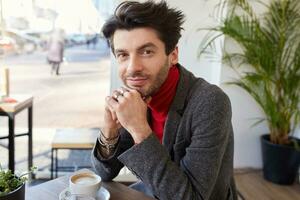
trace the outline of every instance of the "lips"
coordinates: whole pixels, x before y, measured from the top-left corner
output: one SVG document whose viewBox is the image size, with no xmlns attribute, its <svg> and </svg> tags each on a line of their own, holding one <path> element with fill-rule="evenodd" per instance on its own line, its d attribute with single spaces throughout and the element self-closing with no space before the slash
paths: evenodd
<svg viewBox="0 0 300 200">
<path fill-rule="evenodd" d="M 145 84 L 147 80 L 147 78 L 141 77 L 137 77 L 133 78 L 127 78 L 126 81 L 127 79 L 127 84 L 130 86 L 136 87 L 140 87 L 144 85 L 145 85 Z"/>
</svg>

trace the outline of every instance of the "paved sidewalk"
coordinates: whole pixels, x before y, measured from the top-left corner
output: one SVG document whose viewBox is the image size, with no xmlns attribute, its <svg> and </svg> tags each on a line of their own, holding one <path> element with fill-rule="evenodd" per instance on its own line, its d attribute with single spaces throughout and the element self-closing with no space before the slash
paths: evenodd
<svg viewBox="0 0 300 200">
<path fill-rule="evenodd" d="M 40 168 L 47 171 L 50 164 L 50 144 L 53 136 L 57 128 L 96 128 L 101 126 L 103 122 L 101 117 L 103 112 L 104 98 L 109 92 L 109 82 L 110 64 L 109 53 L 105 42 L 102 41 L 96 49 L 86 49 L 85 46 L 68 49 L 65 52 L 68 62 L 61 66 L 61 76 L 55 76 L 50 74 L 50 67 L 46 62 L 46 52 L 38 52 L 34 54 L 11 57 L 1 61 L 1 67 L 5 66 L 10 68 L 10 84 L 11 94 L 31 94 L 34 96 L 33 117 L 33 142 L 34 164 Z M 16 138 L 16 169 L 22 171 L 27 169 L 27 137 Z M 16 116 L 16 128 L 19 133 L 27 129 L 27 112 L 22 112 Z M 75 157 L 72 152 L 67 152 L 60 157 L 61 160 L 67 160 L 71 157 L 77 159 L 71 162 L 79 162 L 89 160 L 88 154 L 81 155 L 77 152 Z M 0 162 L 5 168 L 7 165 L 7 142 L 3 139 L 0 143 Z M 0 135 L 7 135 L 7 119 L 0 117 Z"/>
</svg>

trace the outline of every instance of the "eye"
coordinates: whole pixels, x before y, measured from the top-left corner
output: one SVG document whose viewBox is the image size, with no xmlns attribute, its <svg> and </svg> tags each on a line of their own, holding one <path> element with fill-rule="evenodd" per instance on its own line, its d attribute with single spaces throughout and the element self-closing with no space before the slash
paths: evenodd
<svg viewBox="0 0 300 200">
<path fill-rule="evenodd" d="M 154 51 L 147 49 L 146 49 L 142 51 L 142 55 L 147 56 L 151 56 L 154 52 Z"/>
<path fill-rule="evenodd" d="M 116 56 L 117 59 L 120 60 L 125 60 L 128 56 L 128 54 L 126 53 L 117 53 Z"/>
</svg>

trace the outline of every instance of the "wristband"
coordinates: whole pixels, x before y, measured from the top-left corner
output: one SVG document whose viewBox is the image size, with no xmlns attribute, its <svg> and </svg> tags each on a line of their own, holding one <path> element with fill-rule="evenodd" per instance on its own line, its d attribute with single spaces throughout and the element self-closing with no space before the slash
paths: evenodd
<svg viewBox="0 0 300 200">
<path fill-rule="evenodd" d="M 102 141 L 101 137 L 98 137 L 98 142 L 99 140 L 100 145 L 106 149 L 110 149 L 108 150 L 113 149 L 115 148 L 118 141 L 118 137 L 117 140 L 112 143 L 113 142 L 106 142 Z"/>
<path fill-rule="evenodd" d="M 100 135 L 104 140 L 110 142 L 108 141 L 113 141 L 119 138 L 119 134 L 116 136 L 112 138 L 108 138 L 104 135 L 102 131 L 100 129 L 99 133 L 100 131 Z"/>
</svg>

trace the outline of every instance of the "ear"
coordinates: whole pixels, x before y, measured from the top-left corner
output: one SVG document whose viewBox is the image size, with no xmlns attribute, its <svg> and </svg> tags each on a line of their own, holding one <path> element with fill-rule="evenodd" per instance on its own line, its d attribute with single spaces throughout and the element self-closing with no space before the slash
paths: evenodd
<svg viewBox="0 0 300 200">
<path fill-rule="evenodd" d="M 171 65 L 174 65 L 178 63 L 178 47 L 176 46 L 173 51 L 169 54 L 169 60 Z"/>
</svg>

